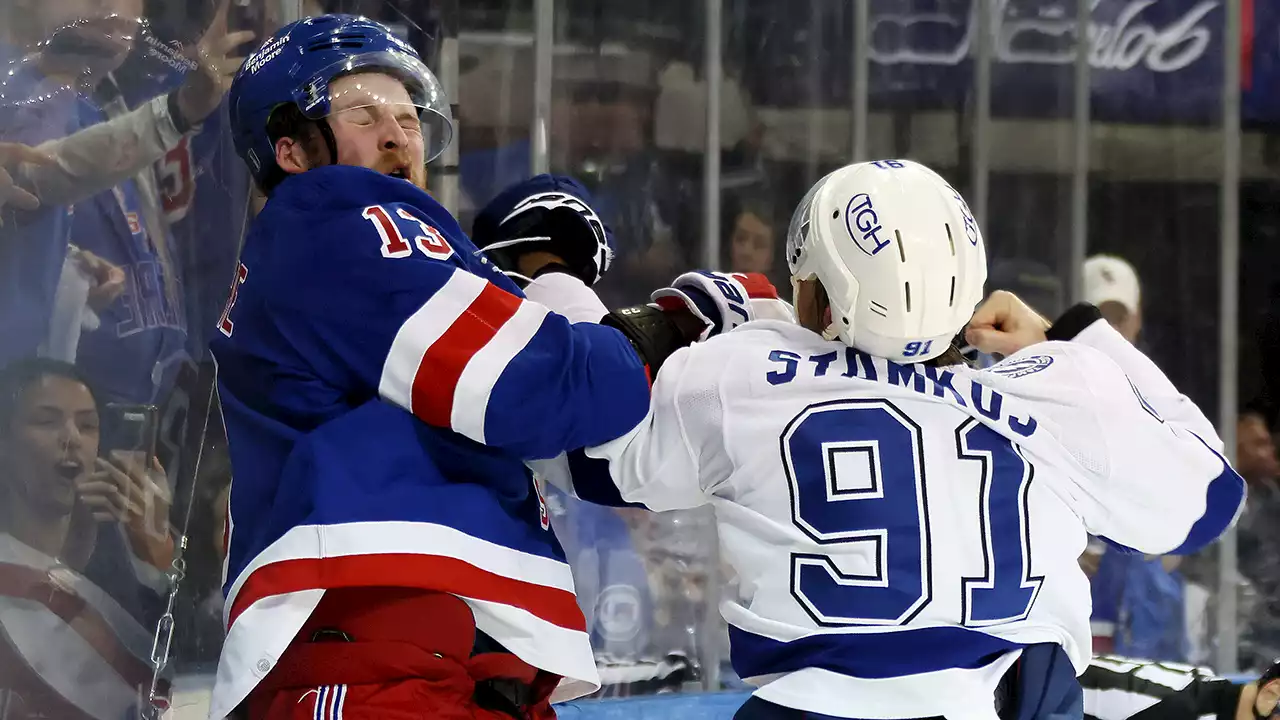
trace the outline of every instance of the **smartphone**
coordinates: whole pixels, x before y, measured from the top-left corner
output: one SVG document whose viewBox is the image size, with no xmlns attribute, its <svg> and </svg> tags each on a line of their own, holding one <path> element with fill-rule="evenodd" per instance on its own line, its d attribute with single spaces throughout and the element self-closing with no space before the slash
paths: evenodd
<svg viewBox="0 0 1280 720">
<path fill-rule="evenodd" d="M 251 30 L 257 32 L 262 32 L 263 10 L 264 3 L 260 1 L 246 0 L 230 0 L 228 11 L 228 31 Z"/>
<path fill-rule="evenodd" d="M 150 467 L 155 456 L 158 432 L 158 408 L 153 405 L 107 403 L 101 425 L 100 451 L 102 456 L 108 457 L 112 451 L 136 452 L 145 453 L 146 459 L 145 467 Z"/>
<path fill-rule="evenodd" d="M 245 30 L 254 32 L 255 37 L 235 49 L 235 53 L 239 56 L 247 56 L 257 50 L 261 43 L 264 32 L 274 32 L 275 28 L 266 28 L 265 7 L 267 3 L 263 0 L 230 0 L 227 16 L 227 32 L 234 32 Z"/>
</svg>

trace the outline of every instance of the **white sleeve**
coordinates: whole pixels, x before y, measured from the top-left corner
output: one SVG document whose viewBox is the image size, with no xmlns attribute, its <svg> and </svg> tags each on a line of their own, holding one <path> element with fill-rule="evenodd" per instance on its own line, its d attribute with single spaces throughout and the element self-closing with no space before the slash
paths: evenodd
<svg viewBox="0 0 1280 720">
<path fill-rule="evenodd" d="M 30 189 L 47 206 L 72 204 L 112 187 L 150 167 L 181 142 L 183 134 L 179 133 L 168 110 L 167 95 L 160 95 L 136 109 L 101 123 L 90 126 L 71 135 L 44 143 L 37 148 L 52 156 L 56 162 L 47 166 L 23 164 L 21 185 Z"/>
<path fill-rule="evenodd" d="M 1149 554 L 1192 553 L 1213 541 L 1235 521 L 1244 500 L 1244 482 L 1214 447 L 1222 444 L 1193 403 L 1170 403 L 1173 386 L 1153 364 L 1141 369 L 1158 377 L 1143 378 L 1153 389 L 1164 388 L 1159 397 L 1180 414 L 1178 421 L 1162 417 L 1115 361 L 1085 343 L 1067 342 L 1035 346 L 1024 352 L 1049 355 L 1064 366 L 1058 373 L 1043 372 L 1038 395 L 1059 441 L 1082 467 L 1074 473 L 1083 477 L 1073 503 L 1090 532 L 1123 547 Z M 997 383 L 1013 391 L 1018 380 Z M 1201 437 L 1207 426 L 1209 437 Z"/>
<path fill-rule="evenodd" d="M 530 460 L 525 462 L 526 466 L 539 478 L 548 484 L 573 497 L 577 498 L 566 453 L 562 453 L 556 457 L 550 459 Z"/>
<path fill-rule="evenodd" d="M 1087 345 L 1100 351 L 1116 363 L 1155 412 L 1167 422 L 1184 428 L 1196 434 L 1220 454 L 1223 450 L 1223 444 L 1212 423 L 1190 399 L 1180 392 L 1156 365 L 1144 354 L 1131 344 L 1105 320 L 1097 320 L 1075 337 L 1072 342 Z"/>
<path fill-rule="evenodd" d="M 566 273 L 552 272 L 543 275 L 531 281 L 524 289 L 525 296 L 530 300 L 534 301 L 569 319 L 571 323 L 587 322 L 596 323 L 609 312 L 593 289 L 585 284 L 581 279 Z"/>
<path fill-rule="evenodd" d="M 713 364 L 700 361 L 711 358 L 706 345 L 695 345 L 678 351 L 665 361 L 653 386 L 650 410 L 645 419 L 629 433 L 612 441 L 586 450 L 588 457 L 608 459 L 610 474 L 622 498 L 628 502 L 641 504 L 653 511 L 662 511 L 693 508 L 709 502 L 706 489 L 714 479 L 705 459 L 723 455 L 717 451 L 722 425 L 722 404 L 720 400 L 719 373 Z"/>
</svg>

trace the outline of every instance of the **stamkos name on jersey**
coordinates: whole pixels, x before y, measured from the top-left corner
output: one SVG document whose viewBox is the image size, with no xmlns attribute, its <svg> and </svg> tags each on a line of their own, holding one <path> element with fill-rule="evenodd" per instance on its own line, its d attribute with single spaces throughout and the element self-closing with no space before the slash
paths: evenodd
<svg viewBox="0 0 1280 720">
<path fill-rule="evenodd" d="M 770 362 L 781 364 L 780 369 L 766 372 L 766 381 L 775 386 L 789 383 L 795 380 L 802 366 L 814 377 L 826 377 L 829 371 L 837 370 L 839 377 L 854 378 L 876 382 L 883 377 L 892 385 L 908 389 L 920 394 L 949 400 L 963 407 L 971 406 L 982 416 L 993 422 L 1004 420 L 1012 431 L 1024 437 L 1030 437 L 1039 425 L 1033 416 L 1023 419 L 1004 413 L 1004 395 L 964 376 L 957 377 L 952 371 L 930 366 L 904 365 L 872 356 L 852 348 L 844 348 L 843 360 L 837 350 L 804 358 L 798 353 L 782 350 L 771 350 L 768 357 Z"/>
</svg>

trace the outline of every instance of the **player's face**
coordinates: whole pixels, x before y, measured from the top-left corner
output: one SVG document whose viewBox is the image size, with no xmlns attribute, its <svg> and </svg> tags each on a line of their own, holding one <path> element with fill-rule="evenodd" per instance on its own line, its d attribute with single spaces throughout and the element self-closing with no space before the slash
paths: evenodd
<svg viewBox="0 0 1280 720">
<path fill-rule="evenodd" d="M 1237 426 L 1237 449 L 1236 466 L 1241 475 L 1249 482 L 1254 483 L 1269 481 L 1280 476 L 1280 462 L 1277 458 L 1277 450 L 1265 421 L 1261 416 L 1254 414 L 1246 414 L 1239 419 Z"/>
<path fill-rule="evenodd" d="M 402 177 L 426 190 L 425 151 L 419 112 L 401 81 L 389 75 L 378 73 L 366 73 L 341 77 L 333 82 L 330 89 L 332 104 L 328 119 L 338 150 L 337 164 L 365 167 L 386 174 Z"/>
<path fill-rule="evenodd" d="M 74 506 L 77 484 L 93 471 L 99 447 L 99 418 L 93 396 L 83 384 L 71 379 L 57 376 L 47 376 L 23 392 L 18 402 L 11 426 L 0 443 L 0 451 L 12 490 L 29 510 L 57 514 L 69 513 Z"/>
</svg>

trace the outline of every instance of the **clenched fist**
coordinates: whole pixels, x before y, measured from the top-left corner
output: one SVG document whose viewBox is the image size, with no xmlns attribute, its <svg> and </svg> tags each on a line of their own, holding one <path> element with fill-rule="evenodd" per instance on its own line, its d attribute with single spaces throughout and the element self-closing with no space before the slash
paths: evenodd
<svg viewBox="0 0 1280 720">
<path fill-rule="evenodd" d="M 1008 356 L 1028 346 L 1046 341 L 1046 332 L 1051 324 L 1014 294 L 1004 291 L 995 291 L 979 306 L 965 329 L 965 338 L 969 344 L 987 354 Z"/>
</svg>

